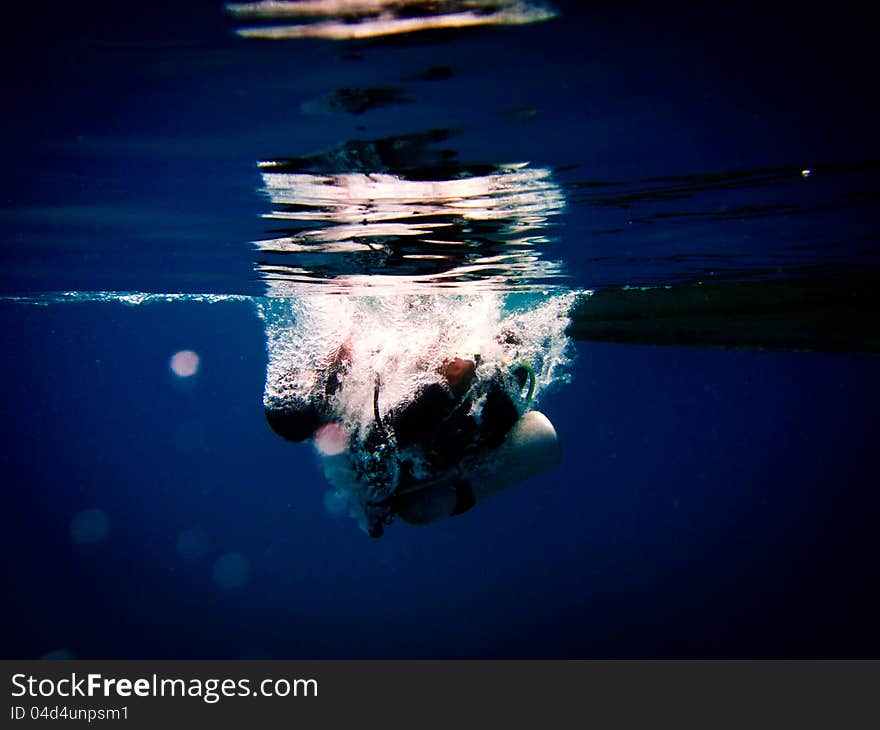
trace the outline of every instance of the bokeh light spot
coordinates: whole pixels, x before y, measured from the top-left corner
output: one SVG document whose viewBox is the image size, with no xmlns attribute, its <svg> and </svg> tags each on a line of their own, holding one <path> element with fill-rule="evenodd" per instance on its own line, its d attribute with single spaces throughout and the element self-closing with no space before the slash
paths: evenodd
<svg viewBox="0 0 880 730">
<path fill-rule="evenodd" d="M 198 372 L 200 364 L 200 359 L 197 353 L 191 350 L 182 350 L 174 354 L 171 358 L 170 363 L 170 367 L 172 371 L 177 377 L 184 378 L 192 377 Z"/>
<path fill-rule="evenodd" d="M 210 550 L 210 539 L 207 533 L 201 527 L 193 527 L 181 531 L 177 539 L 177 551 L 179 556 L 183 559 L 189 561 L 195 561 L 206 557 Z"/>
<path fill-rule="evenodd" d="M 348 449 L 350 438 L 349 432 L 342 424 L 336 423 L 329 423 L 320 427 L 316 432 L 314 438 L 315 447 L 320 454 L 324 456 L 333 456 L 338 455 L 344 452 Z"/>
<path fill-rule="evenodd" d="M 84 509 L 75 515 L 70 522 L 70 537 L 77 544 L 93 544 L 103 541 L 107 536 L 109 529 L 109 517 L 105 511 L 96 508 Z"/>
<path fill-rule="evenodd" d="M 71 660 L 76 658 L 72 652 L 66 649 L 58 649 L 56 650 L 50 651 L 44 654 L 39 658 L 42 660 Z"/>
<path fill-rule="evenodd" d="M 218 587 L 227 590 L 241 587 L 248 581 L 250 570 L 250 563 L 244 555 L 236 552 L 232 552 L 220 556 L 215 562 L 213 568 L 213 580 Z"/>
</svg>

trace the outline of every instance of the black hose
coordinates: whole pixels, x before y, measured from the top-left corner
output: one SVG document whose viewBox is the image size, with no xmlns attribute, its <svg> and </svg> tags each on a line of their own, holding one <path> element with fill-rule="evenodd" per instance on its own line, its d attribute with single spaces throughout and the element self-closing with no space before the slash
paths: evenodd
<svg viewBox="0 0 880 730">
<path fill-rule="evenodd" d="M 378 428 L 384 433 L 386 432 L 385 428 L 382 422 L 379 406 L 380 378 L 379 374 L 377 374 L 375 383 L 373 403 L 375 421 Z"/>
</svg>

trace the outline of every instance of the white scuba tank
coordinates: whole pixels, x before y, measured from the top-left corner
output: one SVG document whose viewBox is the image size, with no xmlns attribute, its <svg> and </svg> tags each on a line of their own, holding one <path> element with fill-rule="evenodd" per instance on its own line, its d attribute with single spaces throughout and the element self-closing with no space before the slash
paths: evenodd
<svg viewBox="0 0 880 730">
<path fill-rule="evenodd" d="M 472 492 L 473 500 L 469 506 L 558 465 L 561 459 L 561 450 L 555 429 L 549 419 L 539 411 L 527 411 L 511 430 L 500 447 L 475 459 L 463 463 L 439 479 L 410 489 L 395 497 L 395 512 L 406 522 L 423 525 L 461 512 L 461 490 L 463 484 Z"/>
</svg>

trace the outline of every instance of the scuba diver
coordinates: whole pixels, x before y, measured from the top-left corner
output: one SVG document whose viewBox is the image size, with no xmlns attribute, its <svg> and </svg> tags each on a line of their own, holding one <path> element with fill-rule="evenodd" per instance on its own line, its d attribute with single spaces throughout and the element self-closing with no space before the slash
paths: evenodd
<svg viewBox="0 0 880 730">
<path fill-rule="evenodd" d="M 291 367 L 289 349 L 283 366 L 270 371 L 264 403 L 268 424 L 280 436 L 294 442 L 313 440 L 331 484 L 346 498 L 349 510 L 369 535 L 379 537 L 396 516 L 412 524 L 427 524 L 442 518 L 463 514 L 484 498 L 557 465 L 562 456 L 554 428 L 544 414 L 530 409 L 538 389 L 538 375 L 529 363 L 518 358 L 527 342 L 501 318 L 488 357 L 478 352 L 441 353 L 444 342 L 415 358 L 400 357 L 395 336 L 385 338 L 383 347 L 364 347 L 357 326 L 353 334 L 317 359 L 318 367 Z M 377 358 L 395 362 L 384 373 L 373 366 Z M 561 321 L 557 325 L 560 334 L 565 325 Z"/>
</svg>

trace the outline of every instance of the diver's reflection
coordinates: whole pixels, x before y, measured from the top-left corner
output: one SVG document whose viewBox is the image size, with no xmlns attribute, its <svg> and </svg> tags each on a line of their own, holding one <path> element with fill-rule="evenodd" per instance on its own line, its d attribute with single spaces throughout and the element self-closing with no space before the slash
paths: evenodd
<svg viewBox="0 0 880 730">
<path fill-rule="evenodd" d="M 293 299 L 267 298 L 260 306 L 267 333 L 269 360 L 264 398 L 267 420 L 277 434 L 291 441 L 314 440 L 327 476 L 367 533 L 377 537 L 396 515 L 411 523 L 424 523 L 465 512 L 481 499 L 554 465 L 560 457 L 555 432 L 548 419 L 534 409 L 546 387 L 565 378 L 570 355 L 566 328 L 573 295 L 547 297 L 523 296 L 519 303 L 495 293 L 351 297 L 328 294 Z"/>
</svg>

